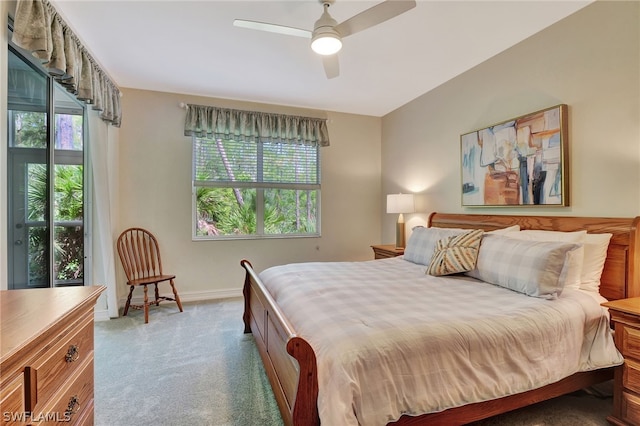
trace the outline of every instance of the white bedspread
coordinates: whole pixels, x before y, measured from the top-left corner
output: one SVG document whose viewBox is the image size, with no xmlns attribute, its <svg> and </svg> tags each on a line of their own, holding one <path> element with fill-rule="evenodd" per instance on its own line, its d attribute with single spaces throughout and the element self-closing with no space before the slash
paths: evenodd
<svg viewBox="0 0 640 426">
<path fill-rule="evenodd" d="M 405 414 L 417 415 L 521 392 L 555 382 L 573 373 L 621 364 L 623 360 L 613 344 L 607 313 L 593 297 L 578 290 L 565 290 L 557 300 L 538 299 L 464 277 L 449 278 L 427 276 L 424 267 L 398 258 L 364 262 L 316 263 L 293 264 L 269 268 L 259 275 L 299 335 L 309 341 L 317 355 L 319 387 L 318 406 L 321 423 L 328 426 L 365 425 L 383 425 Z"/>
</svg>

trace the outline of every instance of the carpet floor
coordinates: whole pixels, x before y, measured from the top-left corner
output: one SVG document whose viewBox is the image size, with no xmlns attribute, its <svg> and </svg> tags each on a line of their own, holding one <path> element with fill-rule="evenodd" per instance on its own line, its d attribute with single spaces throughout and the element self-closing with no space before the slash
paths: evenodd
<svg viewBox="0 0 640 426">
<path fill-rule="evenodd" d="M 232 426 L 281 426 L 282 421 L 252 335 L 243 334 L 242 312 L 244 303 L 238 298 L 219 301 L 184 303 L 184 312 L 180 313 L 174 303 L 166 302 L 150 309 L 150 322 L 145 325 L 142 311 L 130 311 L 128 316 L 95 324 L 95 426 L 189 425 Z M 607 426 L 606 416 L 612 411 L 611 384 L 606 383 L 597 388 L 568 395 L 475 423 L 474 426 Z"/>
</svg>

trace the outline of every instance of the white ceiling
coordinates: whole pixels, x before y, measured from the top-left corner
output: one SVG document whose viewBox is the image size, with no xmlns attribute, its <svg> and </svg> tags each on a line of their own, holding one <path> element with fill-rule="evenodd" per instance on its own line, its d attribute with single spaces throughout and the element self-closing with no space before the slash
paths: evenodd
<svg viewBox="0 0 640 426">
<path fill-rule="evenodd" d="M 344 39 L 343 48 L 339 54 L 341 76 L 330 80 L 325 77 L 321 59 L 311 51 L 308 39 L 233 27 L 234 18 L 262 21 L 312 30 L 322 11 L 322 5 L 316 0 L 151 1 L 53 0 L 53 4 L 95 57 L 120 87 L 198 95 L 377 116 L 384 115 L 587 5 L 591 0 L 432 1 L 420 0 L 415 8 L 397 17 Z M 329 12 L 339 23 L 380 2 L 364 0 L 337 0 Z"/>
</svg>

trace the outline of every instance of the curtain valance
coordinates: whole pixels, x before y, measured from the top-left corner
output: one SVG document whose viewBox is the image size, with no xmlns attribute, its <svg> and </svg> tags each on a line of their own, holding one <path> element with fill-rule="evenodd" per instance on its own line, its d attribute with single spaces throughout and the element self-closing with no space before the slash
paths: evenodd
<svg viewBox="0 0 640 426">
<path fill-rule="evenodd" d="M 12 40 L 16 45 L 31 52 L 36 57 L 41 60 L 52 76 L 64 86 L 80 100 L 92 105 L 93 109 L 100 111 L 100 116 L 103 120 L 111 123 L 119 128 L 121 121 L 120 91 L 101 68 L 56 11 L 54 7 L 46 0 L 17 0 Z"/>
<path fill-rule="evenodd" d="M 273 142 L 329 146 L 329 142 L 326 119 L 295 116 L 221 108 L 211 106 L 188 105 L 187 109 L 184 136 L 192 136 L 207 137 L 255 142 Z"/>
</svg>

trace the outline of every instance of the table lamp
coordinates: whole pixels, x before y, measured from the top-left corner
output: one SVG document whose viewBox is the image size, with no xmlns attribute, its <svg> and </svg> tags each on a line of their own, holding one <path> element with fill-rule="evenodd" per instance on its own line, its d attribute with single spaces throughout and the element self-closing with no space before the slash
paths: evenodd
<svg viewBox="0 0 640 426">
<path fill-rule="evenodd" d="M 403 214 L 406 213 L 413 213 L 415 210 L 413 194 L 387 194 L 387 213 L 397 213 L 399 214 L 396 226 L 396 248 L 405 248 L 405 224 Z"/>
</svg>

